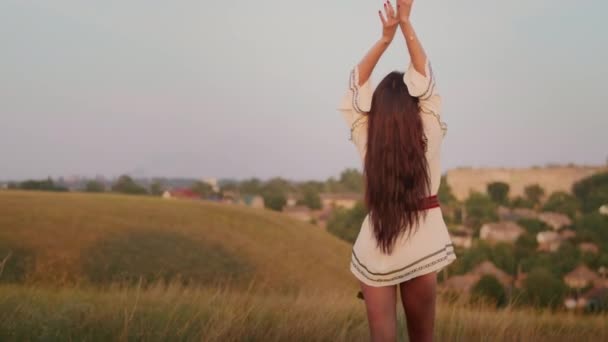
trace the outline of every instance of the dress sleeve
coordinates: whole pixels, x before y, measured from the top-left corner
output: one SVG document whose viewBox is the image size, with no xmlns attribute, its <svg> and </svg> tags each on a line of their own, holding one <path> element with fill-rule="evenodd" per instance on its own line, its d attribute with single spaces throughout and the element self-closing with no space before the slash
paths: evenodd
<svg viewBox="0 0 608 342">
<path fill-rule="evenodd" d="M 364 144 L 364 136 L 367 132 L 367 114 L 371 107 L 371 103 L 373 92 L 370 80 L 367 80 L 363 85 L 359 86 L 359 74 L 358 67 L 356 66 L 351 70 L 347 89 L 338 108 L 342 113 L 346 123 L 350 130 L 350 140 L 361 150 Z"/>
<path fill-rule="evenodd" d="M 425 64 L 425 76 L 419 73 L 411 63 L 404 75 L 404 81 L 408 88 L 410 95 L 418 98 L 421 112 L 435 116 L 441 128 L 444 135 L 447 133 L 447 125 L 441 120 L 442 108 L 442 101 L 436 84 L 436 80 L 430 63 L 428 60 Z"/>
</svg>

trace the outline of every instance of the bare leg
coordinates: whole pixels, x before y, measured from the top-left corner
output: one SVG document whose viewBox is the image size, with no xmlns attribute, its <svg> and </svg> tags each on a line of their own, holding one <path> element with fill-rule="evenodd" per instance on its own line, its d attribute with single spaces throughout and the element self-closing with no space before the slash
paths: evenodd
<svg viewBox="0 0 608 342">
<path fill-rule="evenodd" d="M 371 339 L 372 342 L 392 342 L 396 341 L 396 307 L 397 299 L 396 286 L 372 287 L 360 282 L 366 306 Z"/>
<path fill-rule="evenodd" d="M 432 273 L 418 277 L 400 284 L 399 284 L 402 302 L 406 316 L 409 340 L 413 342 L 429 342 L 433 341 L 433 335 L 435 316 L 436 294 L 436 286 L 437 282 L 436 273 Z"/>
</svg>

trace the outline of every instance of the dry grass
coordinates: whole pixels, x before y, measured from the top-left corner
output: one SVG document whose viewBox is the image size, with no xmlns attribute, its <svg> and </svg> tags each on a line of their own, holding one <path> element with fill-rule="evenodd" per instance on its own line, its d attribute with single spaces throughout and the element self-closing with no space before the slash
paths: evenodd
<svg viewBox="0 0 608 342">
<path fill-rule="evenodd" d="M 194 288 L 177 285 L 155 285 L 144 289 L 137 287 L 114 287 L 104 290 L 81 288 L 50 289 L 22 286 L 2 285 L 0 289 L 0 341 L 40 340 L 83 341 L 130 340 L 159 341 L 368 341 L 368 330 L 363 301 L 342 293 L 325 291 L 283 294 L 253 290 L 233 290 L 221 287 L 207 288 Z M 504 310 L 498 311 L 481 306 L 440 304 L 436 332 L 436 341 L 571 341 L 577 339 L 583 341 L 604 341 L 608 339 L 607 316 L 576 316 L 529 310 Z M 399 341 L 406 341 L 403 313 L 399 312 Z"/>
<path fill-rule="evenodd" d="M 291 220 L 277 213 L 200 202 L 168 201 L 153 198 L 105 195 L 0 192 L 0 258 L 3 262 L 0 290 L 0 341 L 145 341 L 367 341 L 368 333 L 364 303 L 355 297 L 357 285 L 348 268 L 350 246 L 316 227 Z M 608 341 L 607 316 L 580 316 L 525 309 L 496 310 L 479 305 L 443 302 L 439 305 L 436 335 L 438 341 Z M 399 340 L 405 341 L 404 317 L 399 313 Z"/>
</svg>

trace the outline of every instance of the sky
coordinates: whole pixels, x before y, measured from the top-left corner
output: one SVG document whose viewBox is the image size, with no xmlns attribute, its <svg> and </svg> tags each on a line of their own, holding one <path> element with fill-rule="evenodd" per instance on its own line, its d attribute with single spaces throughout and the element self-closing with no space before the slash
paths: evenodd
<svg viewBox="0 0 608 342">
<path fill-rule="evenodd" d="M 381 28 L 377 14 L 383 3 L 379 0 L 287 1 L 273 0 L 191 1 L 125 0 L 87 1 L 65 0 L 0 1 L 0 180 L 78 175 L 111 177 L 125 173 L 140 176 L 243 178 L 256 177 L 264 179 L 277 176 L 295 180 L 320 179 L 338 175 L 346 167 L 362 168 L 359 158 L 348 137 L 349 130 L 336 108 L 348 83 L 348 72 L 380 36 Z M 416 0 L 411 18 L 435 70 L 444 105 L 443 119 L 449 126 L 443 149 L 443 170 L 462 166 L 485 167 L 524 167 L 552 163 L 605 164 L 608 157 L 608 111 L 605 104 L 608 74 L 608 21 L 604 20 L 608 2 L 597 0 L 564 1 L 532 0 L 494 1 L 480 0 Z M 391 70 L 404 70 L 409 62 L 404 42 L 399 33 L 371 77 L 377 81 Z"/>
</svg>

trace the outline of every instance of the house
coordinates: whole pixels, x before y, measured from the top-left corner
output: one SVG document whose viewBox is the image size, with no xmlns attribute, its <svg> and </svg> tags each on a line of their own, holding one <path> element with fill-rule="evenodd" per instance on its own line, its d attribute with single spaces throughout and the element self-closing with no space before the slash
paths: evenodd
<svg viewBox="0 0 608 342">
<path fill-rule="evenodd" d="M 566 299 L 564 303 L 566 307 L 571 310 L 576 309 L 586 309 L 592 311 L 597 311 L 608 308 L 608 287 L 602 286 L 597 286 L 590 289 L 577 298 L 578 297 L 570 297 Z"/>
<path fill-rule="evenodd" d="M 528 208 L 516 208 L 512 209 L 503 206 L 499 206 L 497 212 L 499 217 L 501 221 L 517 221 L 521 219 L 536 219 L 538 215 L 536 211 Z"/>
<path fill-rule="evenodd" d="M 292 194 L 288 194 L 287 197 L 286 202 L 286 206 L 289 207 L 293 207 L 297 205 L 297 199 L 296 195 Z"/>
<path fill-rule="evenodd" d="M 574 230 L 568 229 L 564 229 L 559 232 L 562 240 L 566 240 L 575 238 L 576 237 L 576 233 Z"/>
<path fill-rule="evenodd" d="M 310 222 L 313 219 L 312 212 L 309 207 L 303 206 L 295 206 L 293 207 L 285 207 L 282 212 L 287 215 L 295 219 L 306 222 Z"/>
<path fill-rule="evenodd" d="M 222 197 L 223 195 L 222 202 L 230 204 L 237 203 L 240 197 L 239 194 L 235 191 L 227 190 L 222 192 Z"/>
<path fill-rule="evenodd" d="M 564 276 L 564 282 L 571 288 L 575 289 L 579 289 L 584 288 L 597 282 L 601 281 L 601 279 L 598 275 L 583 264 L 582 264 Z"/>
<path fill-rule="evenodd" d="M 340 208 L 351 209 L 355 206 L 357 202 L 363 200 L 363 196 L 358 193 L 324 193 L 320 195 L 323 208 Z"/>
<path fill-rule="evenodd" d="M 544 212 L 538 215 L 538 219 L 554 229 L 554 230 L 558 230 L 564 227 L 572 225 L 572 221 L 567 215 L 559 213 L 551 212 Z"/>
<path fill-rule="evenodd" d="M 220 191 L 220 189 L 218 181 L 216 178 L 204 178 L 203 177 L 202 182 L 207 184 L 212 187 L 212 191 L 216 193 Z"/>
<path fill-rule="evenodd" d="M 459 227 L 450 231 L 450 234 L 452 242 L 454 246 L 463 248 L 467 249 L 472 246 L 473 234 L 473 230 L 463 227 Z"/>
<path fill-rule="evenodd" d="M 491 243 L 505 242 L 510 243 L 514 243 L 525 231 L 522 227 L 515 223 L 508 221 L 500 222 L 484 224 L 481 228 L 480 233 L 480 239 L 485 240 Z"/>
<path fill-rule="evenodd" d="M 578 245 L 578 247 L 581 251 L 586 253 L 597 254 L 599 253 L 599 249 L 598 245 L 593 243 L 587 242 L 583 242 Z"/>
<path fill-rule="evenodd" d="M 608 309 L 608 287 L 604 286 L 600 287 L 596 287 L 589 290 L 581 296 L 582 301 L 581 301 L 585 308 L 591 311 L 599 311 L 603 309 Z"/>
<path fill-rule="evenodd" d="M 201 199 L 200 195 L 187 188 L 182 188 L 178 189 L 168 190 L 163 193 L 162 198 L 167 199 L 186 199 L 197 200 Z"/>
<path fill-rule="evenodd" d="M 554 252 L 558 250 L 561 245 L 562 240 L 561 236 L 558 232 L 554 231 L 544 231 L 538 233 L 536 237 L 538 244 L 538 251 Z"/>
<path fill-rule="evenodd" d="M 241 203 L 250 207 L 258 209 L 262 209 L 265 208 L 265 202 L 263 197 L 258 195 L 246 195 L 242 197 L 241 202 Z"/>
<path fill-rule="evenodd" d="M 602 205 L 599 209 L 599 213 L 603 215 L 608 215 L 608 204 L 604 204 L 606 205 Z"/>
<path fill-rule="evenodd" d="M 468 294 L 484 275 L 490 275 L 495 277 L 505 288 L 509 288 L 513 281 L 513 277 L 510 276 L 505 272 L 499 269 L 490 261 L 484 261 L 475 267 L 473 270 L 466 274 L 462 275 L 453 276 L 449 278 L 443 283 L 442 287 L 447 290 L 451 290 Z"/>
<path fill-rule="evenodd" d="M 485 275 L 491 275 L 495 277 L 505 288 L 509 288 L 513 282 L 513 277 L 508 274 L 494 265 L 491 261 L 484 261 L 475 267 L 470 273 L 482 276 Z"/>
</svg>

